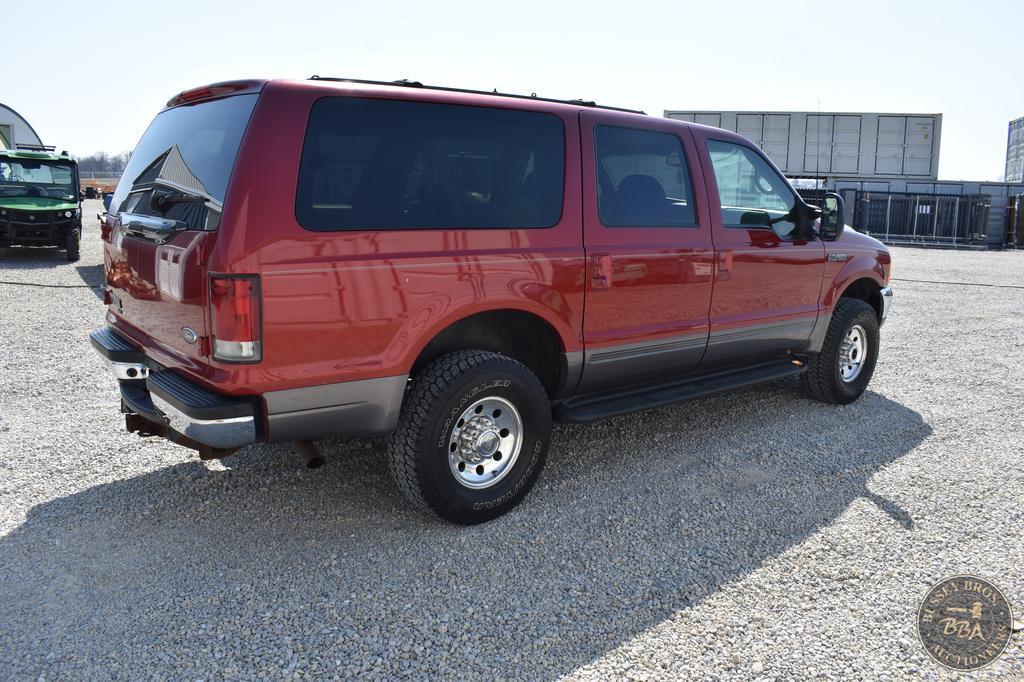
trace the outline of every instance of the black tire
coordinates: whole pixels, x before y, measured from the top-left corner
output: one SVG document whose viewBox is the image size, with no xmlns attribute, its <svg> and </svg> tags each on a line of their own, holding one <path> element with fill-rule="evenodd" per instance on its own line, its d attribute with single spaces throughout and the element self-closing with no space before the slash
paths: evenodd
<svg viewBox="0 0 1024 682">
<path fill-rule="evenodd" d="M 405 395 L 397 429 L 389 438 L 390 468 L 399 488 L 414 506 L 454 523 L 468 525 L 484 522 L 506 513 L 524 498 L 537 480 L 545 462 L 550 441 L 551 411 L 549 399 L 538 378 L 524 365 L 498 353 L 478 350 L 464 350 L 445 355 L 429 364 L 415 375 Z M 463 426 L 459 415 L 478 401 L 492 396 L 513 404 L 522 424 L 522 438 L 518 454 L 505 473 L 490 487 L 474 489 L 461 484 L 448 460 L 455 428 Z"/>
<path fill-rule="evenodd" d="M 831 321 L 820 353 L 809 360 L 807 370 L 801 376 L 801 383 L 804 389 L 811 397 L 821 401 L 836 404 L 848 404 L 857 399 L 866 389 L 875 369 L 879 348 L 879 320 L 873 308 L 863 300 L 842 298 L 834 309 Z M 850 381 L 844 381 L 840 361 L 843 343 L 849 332 L 857 325 L 866 333 L 867 350 L 863 357 L 859 374 Z"/>
<path fill-rule="evenodd" d="M 68 231 L 66 238 L 66 253 L 67 261 L 72 262 L 78 261 L 80 258 L 80 250 L 81 228 L 75 228 Z"/>
</svg>

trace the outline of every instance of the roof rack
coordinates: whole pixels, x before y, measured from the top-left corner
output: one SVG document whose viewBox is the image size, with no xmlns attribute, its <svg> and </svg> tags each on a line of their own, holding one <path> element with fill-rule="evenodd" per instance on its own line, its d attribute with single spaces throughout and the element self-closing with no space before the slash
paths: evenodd
<svg viewBox="0 0 1024 682">
<path fill-rule="evenodd" d="M 618 107 L 599 105 L 593 101 L 580 99 L 566 100 L 540 97 L 533 93 L 526 95 L 500 92 L 496 89 L 492 91 L 487 91 L 440 86 L 426 85 L 420 82 L 403 79 L 392 81 L 383 81 L 330 77 L 323 77 L 315 74 L 308 79 L 314 80 L 373 85 L 396 86 L 427 89 L 448 92 L 454 92 L 485 95 L 566 104 L 647 115 L 645 111 Z"/>
<path fill-rule="evenodd" d="M 15 148 L 31 151 L 50 152 L 54 152 L 56 148 L 53 146 L 43 145 L 27 144 L 17 143 Z"/>
</svg>

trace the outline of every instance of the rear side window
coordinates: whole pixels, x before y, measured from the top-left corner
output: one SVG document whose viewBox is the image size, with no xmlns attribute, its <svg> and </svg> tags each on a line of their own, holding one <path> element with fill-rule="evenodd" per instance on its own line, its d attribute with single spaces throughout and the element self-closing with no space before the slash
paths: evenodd
<svg viewBox="0 0 1024 682">
<path fill-rule="evenodd" d="M 166 110 L 158 114 L 137 145 L 122 175 L 111 204 L 118 211 L 152 213 L 149 199 L 153 192 L 166 193 L 177 201 L 189 197 L 200 197 L 222 205 L 240 144 L 258 95 L 246 94 Z M 162 215 L 191 223 L 206 211 L 200 203 L 168 203 Z"/>
<path fill-rule="evenodd" d="M 558 223 L 561 214 L 564 176 L 564 129 L 560 118 L 550 114 L 490 108 L 378 99 L 334 97 L 317 100 L 312 108 L 299 170 L 296 206 L 296 217 L 303 227 L 314 230 L 410 229 L 425 228 L 546 228 Z"/>
<path fill-rule="evenodd" d="M 601 222 L 607 226 L 695 226 L 696 222 L 692 194 L 692 187 L 680 139 L 673 134 L 637 129 L 609 126 L 596 126 L 595 133 L 599 212 Z"/>
</svg>

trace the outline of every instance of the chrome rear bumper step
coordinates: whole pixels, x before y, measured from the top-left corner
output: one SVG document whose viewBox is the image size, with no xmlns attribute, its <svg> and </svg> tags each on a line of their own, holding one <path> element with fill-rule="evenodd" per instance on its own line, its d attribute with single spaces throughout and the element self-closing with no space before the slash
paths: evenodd
<svg viewBox="0 0 1024 682">
<path fill-rule="evenodd" d="M 148 435 L 163 435 L 171 440 L 198 450 L 204 458 L 221 456 L 261 439 L 257 427 L 258 402 L 256 398 L 224 396 L 208 390 L 147 357 L 141 349 L 108 327 L 91 333 L 91 342 L 98 353 L 107 363 L 120 386 L 123 412 L 139 416 L 155 425 L 152 430 L 137 428 L 137 420 L 128 420 L 129 430 L 146 431 Z"/>
</svg>

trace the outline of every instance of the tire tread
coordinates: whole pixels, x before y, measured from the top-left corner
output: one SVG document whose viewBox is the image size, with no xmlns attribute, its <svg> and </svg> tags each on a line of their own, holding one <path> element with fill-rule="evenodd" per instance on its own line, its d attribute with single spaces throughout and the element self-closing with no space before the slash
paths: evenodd
<svg viewBox="0 0 1024 682">
<path fill-rule="evenodd" d="M 77 262 L 80 258 L 80 249 L 81 233 L 78 228 L 74 228 L 66 235 L 66 257 L 68 262 Z"/>
<path fill-rule="evenodd" d="M 822 347 L 821 352 L 808 363 L 808 368 L 800 377 L 802 387 L 812 398 L 824 402 L 839 404 L 843 402 L 842 396 L 837 396 L 834 389 L 833 367 L 831 360 L 833 353 L 837 351 L 848 321 L 866 309 L 874 313 L 870 306 L 862 300 L 842 297 L 834 308 Z M 823 363 L 823 359 L 829 359 Z"/>
<path fill-rule="evenodd" d="M 417 374 L 406 390 L 397 427 L 388 440 L 389 462 L 392 475 L 402 493 L 415 507 L 428 514 L 435 513 L 422 492 L 417 461 L 417 449 L 430 427 L 430 412 L 450 386 L 466 373 L 484 365 L 494 368 L 499 368 L 504 365 L 526 373 L 541 388 L 540 382 L 530 370 L 520 363 L 508 357 L 495 352 L 471 349 L 454 352 L 443 356 L 430 363 Z"/>
</svg>

